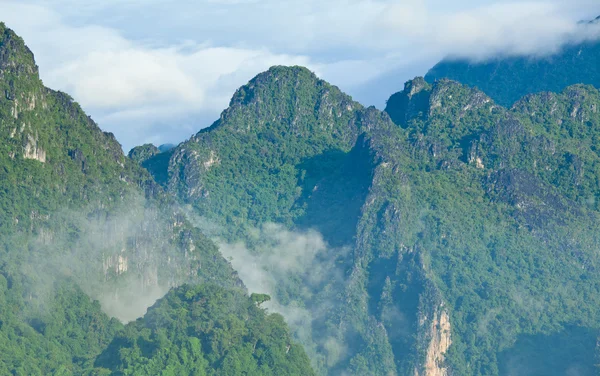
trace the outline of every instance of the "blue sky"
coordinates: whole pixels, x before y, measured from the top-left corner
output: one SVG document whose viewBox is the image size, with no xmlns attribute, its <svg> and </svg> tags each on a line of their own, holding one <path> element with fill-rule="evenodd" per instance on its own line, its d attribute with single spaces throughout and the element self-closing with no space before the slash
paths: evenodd
<svg viewBox="0 0 600 376">
<path fill-rule="evenodd" d="M 382 108 L 389 95 L 401 89 L 405 81 L 417 75 L 424 75 L 433 64 L 445 56 L 452 55 L 478 60 L 491 58 L 500 54 L 536 55 L 553 53 L 566 43 L 599 37 L 598 29 L 582 30 L 575 21 L 600 16 L 600 2 L 596 0 L 542 0 L 536 1 L 470 0 L 205 0 L 1 0 L 0 5 L 1 20 L 23 37 L 35 54 L 42 78 L 47 86 L 69 92 L 104 129 L 115 134 L 125 150 L 142 143 L 179 142 L 212 123 L 226 106 L 235 89 L 272 65 L 304 65 L 366 105 Z"/>
</svg>

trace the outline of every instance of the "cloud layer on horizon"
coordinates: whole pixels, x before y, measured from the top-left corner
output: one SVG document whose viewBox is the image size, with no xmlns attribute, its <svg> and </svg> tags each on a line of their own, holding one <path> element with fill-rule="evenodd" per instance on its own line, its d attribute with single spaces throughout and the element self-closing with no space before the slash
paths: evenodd
<svg viewBox="0 0 600 376">
<path fill-rule="evenodd" d="M 50 5 L 43 0 L 7 1 L 0 4 L 3 21 L 23 37 L 36 55 L 42 78 L 47 86 L 68 92 L 96 119 L 102 128 L 114 132 L 126 151 L 132 146 L 146 142 L 178 142 L 210 124 L 226 106 L 232 93 L 256 74 L 273 65 L 305 65 L 322 77 L 365 102 L 381 106 L 391 92 L 382 89 L 380 94 L 368 96 L 361 93 L 377 91 L 378 78 L 389 72 L 399 72 L 395 83 L 398 90 L 416 69 L 422 74 L 438 60 L 448 55 L 478 60 L 500 55 L 542 55 L 555 52 L 566 44 L 600 37 L 600 25 L 589 26 L 578 25 L 577 20 L 600 15 L 600 4 L 587 0 L 566 1 L 548 0 L 538 1 L 464 0 L 449 4 L 440 0 L 333 0 L 325 2 L 314 0 L 291 0 L 285 4 L 274 0 L 207 0 L 200 2 L 167 2 L 163 0 L 91 0 L 84 3 L 73 0 L 56 0 Z"/>
</svg>

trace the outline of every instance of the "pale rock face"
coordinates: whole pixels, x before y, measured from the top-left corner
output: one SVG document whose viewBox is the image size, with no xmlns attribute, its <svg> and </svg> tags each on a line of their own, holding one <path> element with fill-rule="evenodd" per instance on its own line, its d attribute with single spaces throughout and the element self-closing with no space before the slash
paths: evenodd
<svg viewBox="0 0 600 376">
<path fill-rule="evenodd" d="M 485 167 L 481 158 L 477 157 L 479 158 L 476 158 L 476 167 L 480 169 L 483 169 Z"/>
<path fill-rule="evenodd" d="M 46 151 L 39 147 L 38 147 L 36 139 L 30 135 L 28 135 L 28 140 L 25 146 L 24 151 L 24 158 L 37 160 L 43 163 L 47 162 L 46 161 Z"/>
<path fill-rule="evenodd" d="M 128 258 L 120 255 L 119 254 L 116 267 L 116 271 L 118 275 L 125 273 L 128 269 Z"/>
<path fill-rule="evenodd" d="M 104 260 L 104 265 L 103 265 L 105 277 L 107 275 L 109 270 L 113 269 L 116 274 L 119 275 L 123 274 L 128 271 L 129 267 L 129 261 L 127 256 L 123 255 L 111 255 L 108 259 Z"/>
<path fill-rule="evenodd" d="M 448 376 L 448 369 L 443 366 L 445 359 L 445 355 L 452 343 L 451 336 L 451 325 L 448 313 L 442 307 L 440 310 L 436 311 L 430 325 L 430 333 L 431 339 L 428 346 L 425 361 L 424 369 L 422 375 L 420 375 L 418 370 L 415 368 L 414 376 Z M 424 323 L 425 319 L 420 322 Z"/>
<path fill-rule="evenodd" d="M 30 111 L 34 110 L 36 107 L 36 98 L 35 94 L 32 94 L 30 100 L 28 102 L 28 107 Z"/>
<path fill-rule="evenodd" d="M 11 111 L 12 116 L 16 119 L 18 119 L 19 112 L 18 107 L 18 100 L 15 99 L 14 101 L 14 105 Z"/>
<path fill-rule="evenodd" d="M 210 153 L 210 157 L 207 161 L 203 162 L 203 165 L 206 170 L 209 170 L 213 165 L 221 163 L 220 162 L 220 160 L 216 154 L 212 149 Z"/>
<path fill-rule="evenodd" d="M 579 105 L 575 105 L 572 110 L 570 116 L 573 118 L 577 117 L 578 114 L 580 109 Z"/>
<path fill-rule="evenodd" d="M 485 166 L 483 163 L 483 159 L 480 157 L 476 155 L 476 151 L 472 150 L 469 157 L 469 163 L 474 164 L 475 164 L 476 168 L 481 169 L 485 168 Z"/>
</svg>

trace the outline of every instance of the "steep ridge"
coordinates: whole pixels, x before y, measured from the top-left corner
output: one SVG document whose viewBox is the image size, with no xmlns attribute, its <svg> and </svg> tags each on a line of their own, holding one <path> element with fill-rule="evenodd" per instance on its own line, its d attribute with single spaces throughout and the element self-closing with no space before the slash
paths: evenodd
<svg viewBox="0 0 600 376">
<path fill-rule="evenodd" d="M 430 227 L 420 244 L 427 244 L 432 272 L 445 300 L 451 306 L 450 321 L 462 344 L 454 339 L 448 355 L 449 367 L 458 374 L 564 374 L 572 367 L 582 374 L 594 374 L 593 361 L 582 361 L 578 354 L 586 354 L 587 359 L 594 359 L 592 346 L 572 347 L 582 333 L 587 335 L 587 343 L 598 334 L 598 312 L 593 308 L 598 286 L 594 271 L 598 264 L 597 247 L 598 208 L 595 198 L 598 193 L 598 160 L 593 140 L 598 132 L 598 91 L 592 87 L 580 85 L 570 87 L 560 94 L 531 95 L 521 100 L 510 111 L 497 106 L 485 94 L 452 81 L 441 80 L 431 85 L 421 85 L 422 93 L 416 106 L 427 105 L 417 112 L 404 105 L 415 83 L 409 83 L 405 91 L 390 99 L 388 109 L 400 126 L 407 130 L 414 165 L 427 172 L 410 180 L 432 179 L 442 190 L 419 191 L 424 203 L 435 210 L 426 222 Z M 565 352 L 559 364 L 540 344 L 551 338 L 554 346 Z M 517 341 L 514 346 L 534 354 L 541 360 L 538 364 L 519 357 L 512 346 Z M 523 346 L 520 341 L 525 334 L 536 339 Z M 496 358 L 497 351 L 513 355 Z"/>
<path fill-rule="evenodd" d="M 33 55 L 20 37 L 0 22 L 0 199 L 0 373 L 17 375 L 72 374 L 110 374 L 96 359 L 127 328 L 111 315 L 127 322 L 143 315 L 146 308 L 170 289 L 185 283 L 218 285 L 221 290 L 205 287 L 204 300 L 194 303 L 194 307 L 211 304 L 223 293 L 244 297 L 245 288 L 230 265 L 220 254 L 217 246 L 192 226 L 179 206 L 137 163 L 126 157 L 112 134 L 103 132 L 68 95 L 43 87 Z M 254 324 L 280 331 L 282 341 L 286 340 L 284 324 L 256 308 Z M 267 352 L 282 351 L 282 344 L 268 343 L 261 348 Z M 169 368 L 168 361 L 163 358 L 153 364 L 158 372 Z M 301 349 L 297 349 L 298 367 L 308 367 Z M 217 364 L 202 366 L 207 375 L 220 371 Z M 198 365 L 190 359 L 181 370 L 188 370 Z M 280 357 L 271 362 L 272 367 L 288 362 Z M 227 321 L 226 313 L 220 312 L 213 319 Z M 211 350 L 203 347 L 199 351 L 216 356 Z M 242 320 L 237 326 L 243 331 L 246 325 Z M 226 343 L 220 351 L 227 354 Z M 258 361 L 246 359 L 246 365 Z M 238 349 L 239 357 L 247 354 Z"/>
<path fill-rule="evenodd" d="M 45 256 L 49 267 L 55 261 L 52 252 L 62 252 L 75 269 L 90 258 L 103 260 L 94 266 L 103 278 L 113 269 L 116 275 L 135 270 L 146 282 L 143 287 L 162 282 L 169 286 L 175 281 L 166 281 L 178 275 L 190 275 L 197 272 L 189 269 L 198 257 L 213 259 L 219 254 L 216 247 L 187 223 L 183 214 L 177 213 L 175 205 L 144 170 L 124 156 L 119 145 L 112 134 L 103 132 L 68 95 L 45 88 L 39 78 L 33 56 L 18 36 L 2 25 L 0 88 L 5 94 L 0 101 L 2 148 L 0 155 L 2 159 L 1 182 L 4 194 L 1 199 L 0 227 L 15 243 L 10 246 L 26 245 L 30 251 L 8 253 L 23 256 L 33 251 L 41 253 L 32 257 Z M 207 262 L 218 274 L 218 268 L 227 272 L 219 275 L 223 282 L 237 283 L 233 273 L 224 260 Z M 89 249 L 79 252 L 70 248 L 67 243 Z M 161 259 L 167 255 L 174 258 L 170 265 Z M 39 243 L 32 247 L 31 238 Z M 27 244 L 18 244 L 22 239 Z"/>
<path fill-rule="evenodd" d="M 316 228 L 330 245 L 349 247 L 353 253 L 340 253 L 337 263 L 344 283 L 320 285 L 305 298 L 294 295 L 295 285 L 283 293 L 298 304 L 311 308 L 311 302 L 328 300 L 331 308 L 328 314 L 313 323 L 312 343 L 304 344 L 316 348 L 317 367 L 324 373 L 379 374 L 397 373 L 397 369 L 425 369 L 414 362 L 418 355 L 412 335 L 400 336 L 395 334 L 391 344 L 381 318 L 397 308 L 393 298 L 411 301 L 401 310 L 409 317 L 401 322 L 391 320 L 390 326 L 397 325 L 406 333 L 417 332 L 417 318 L 420 313 L 423 328 L 429 328 L 432 317 L 426 311 L 436 311 L 439 304 L 435 287 L 428 283 L 418 257 L 404 254 L 407 250 L 374 249 L 372 243 L 382 241 L 373 231 L 381 226 L 380 211 L 371 209 L 374 200 L 384 194 L 372 190 L 387 190 L 385 180 L 391 171 L 397 171 L 398 160 L 407 161 L 402 133 L 386 116 L 373 108 L 366 109 L 304 68 L 275 67 L 254 79 L 234 95 L 231 105 L 211 128 L 202 131 L 174 150 L 168 169 L 168 189 L 196 208 L 199 214 L 224 224 L 226 238 L 237 239 L 247 236 L 240 230 L 272 221 L 285 224 L 295 229 Z M 390 291 L 389 305 L 377 304 L 385 283 L 391 283 L 408 285 L 406 291 Z M 423 329 L 420 347 L 428 347 L 430 333 Z M 344 351 L 330 346 L 333 337 L 342 342 Z M 394 275 L 396 269 L 407 270 L 410 275 Z M 154 175 L 165 175 L 164 171 L 151 169 Z M 387 270 L 394 278 L 380 277 Z M 386 255 L 383 263 L 378 259 L 379 252 Z M 393 257 L 399 260 L 397 265 L 388 260 Z"/>
<path fill-rule="evenodd" d="M 0 24 L 0 136 L 2 142 L 0 148 L 0 224 L 2 251 L 0 270 L 4 314 L 0 325 L 3 373 L 36 374 L 67 371 L 78 373 L 90 365 L 90 359 L 106 345 L 120 324 L 104 314 L 97 302 L 92 302 L 82 290 L 101 301 L 105 310 L 125 320 L 142 314 L 146 305 L 171 286 L 189 280 L 212 279 L 233 287 L 240 284 L 227 262 L 219 256 L 217 247 L 187 223 L 183 215 L 178 215 L 173 202 L 165 196 L 147 173 L 125 157 L 112 134 L 102 132 L 68 95 L 45 88 L 39 78 L 33 54 L 13 31 Z M 210 274 L 198 273 L 199 262 Z M 88 330 L 89 322 L 95 323 L 98 332 Z"/>
<path fill-rule="evenodd" d="M 366 109 L 303 67 L 275 67 L 258 76 L 236 92 L 229 107 L 211 127 L 200 132 L 173 150 L 168 169 L 167 188 L 195 208 L 197 213 L 223 225 L 224 230 L 220 235 L 231 240 L 247 239 L 253 227 L 269 222 L 279 223 L 300 231 L 316 227 L 330 246 L 354 248 L 356 229 L 372 179 L 377 158 L 371 147 L 367 129 L 379 127 L 383 122 L 390 133 L 397 129 L 386 116 L 373 109 Z M 356 320 L 353 313 L 342 312 L 342 295 L 344 281 L 329 281 L 307 292 L 308 298 L 295 295 L 302 282 L 290 283 L 281 294 L 292 298 L 295 304 L 316 310 L 315 302 L 330 302 L 331 312 L 312 323 L 313 343 L 304 344 L 317 349 L 317 365 L 323 373 L 327 367 L 335 375 L 348 367 L 352 357 L 370 346 L 385 346 L 383 351 L 376 350 L 377 357 L 370 360 L 369 365 L 386 372 L 394 369 L 390 347 L 380 338 L 382 333 L 374 323 L 360 321 L 360 331 L 354 323 L 349 330 L 345 328 L 347 320 Z M 336 256 L 340 270 L 336 272 L 344 276 L 351 272 L 350 252 L 340 252 Z M 346 336 L 356 338 L 343 345 L 353 347 L 350 353 L 331 344 Z M 154 176 L 164 176 L 166 171 L 150 168 Z M 373 329 L 378 333 L 374 336 L 367 332 Z"/>
<path fill-rule="evenodd" d="M 186 143 L 173 150 L 169 170 L 168 189 L 197 206 L 201 214 L 207 212 L 220 213 L 219 217 L 236 224 L 254 223 L 270 220 L 289 224 L 300 212 L 293 209 L 296 198 L 297 171 L 293 166 L 328 150 L 338 150 L 342 153 L 349 152 L 358 136 L 354 115 L 361 107 L 334 87 L 318 79 L 305 68 L 274 67 L 267 72 L 258 76 L 247 85 L 239 89 L 232 98 L 230 106 L 210 128 L 201 131 Z M 233 184 L 222 184 L 229 180 Z"/>
<path fill-rule="evenodd" d="M 435 65 L 424 78 L 430 83 L 443 78 L 455 80 L 465 84 L 479 88 L 501 105 L 509 107 L 525 95 L 535 93 L 548 91 L 553 92 L 560 92 L 570 85 L 579 84 L 591 84 L 600 89 L 600 73 L 597 68 L 600 61 L 600 41 L 596 40 L 566 46 L 558 53 L 545 57 L 499 57 L 488 61 L 474 62 L 458 59 L 446 59 Z M 583 22 L 581 27 L 598 27 L 598 19 L 587 24 Z"/>
<path fill-rule="evenodd" d="M 329 310 L 311 323 L 312 336 L 303 345 L 314 350 L 313 362 L 322 374 L 385 375 L 477 375 L 520 374 L 561 375 L 573 368 L 584 375 L 593 374 L 593 351 L 586 343 L 596 338 L 600 324 L 597 268 L 598 192 L 598 158 L 593 141 L 600 123 L 598 91 L 591 86 L 574 86 L 559 94 L 529 95 L 508 111 L 480 91 L 444 79 L 428 85 L 421 77 L 407 84 L 405 90 L 391 98 L 385 113 L 363 107 L 301 67 L 274 67 L 238 90 L 219 120 L 173 150 L 168 163 L 150 171 L 165 178 L 164 185 L 201 215 L 222 224 L 221 236 L 231 240 L 252 239 L 252 228 L 273 221 L 299 231 L 311 227 L 321 231 L 326 242 L 351 249 L 337 254 L 336 269 L 344 280 L 306 288 L 301 277 L 289 276 L 293 282 L 279 290 L 276 299 L 316 310 L 316 302 L 327 301 Z M 548 338 L 564 356 L 562 364 L 545 357 L 538 344 Z M 543 361 L 535 364 L 517 354 L 525 349 Z M 564 338 L 587 338 L 567 345 Z"/>
</svg>

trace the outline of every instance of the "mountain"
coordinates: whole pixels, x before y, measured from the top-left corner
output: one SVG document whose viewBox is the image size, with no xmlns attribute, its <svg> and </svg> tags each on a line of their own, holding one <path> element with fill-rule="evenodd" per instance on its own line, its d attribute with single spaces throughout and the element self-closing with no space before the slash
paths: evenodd
<svg viewBox="0 0 600 376">
<path fill-rule="evenodd" d="M 129 158 L 138 164 L 141 164 L 152 157 L 156 155 L 161 153 L 161 150 L 152 144 L 143 144 L 145 145 L 138 146 L 130 150 L 128 154 L 128 158 Z"/>
<path fill-rule="evenodd" d="M 102 354 L 130 329 L 121 323 L 141 317 L 152 303 L 168 291 L 182 284 L 218 284 L 222 290 L 208 289 L 203 293 L 207 300 L 191 303 L 195 309 L 211 302 L 223 294 L 236 294 L 241 300 L 247 291 L 228 261 L 221 256 L 217 246 L 192 225 L 183 209 L 169 197 L 144 169 L 123 154 L 120 146 L 112 134 L 103 132 L 67 94 L 46 88 L 40 79 L 33 55 L 20 37 L 0 22 L 0 180 L 0 335 L 0 373 L 16 375 L 75 374 L 108 374 L 96 358 Z M 283 323 L 255 307 L 253 324 L 279 331 L 284 342 L 287 329 Z M 154 362 L 154 370 L 167 370 L 173 355 L 164 350 L 168 357 Z M 302 364 L 302 350 L 294 346 L 295 367 L 310 367 L 307 361 Z M 280 343 L 267 343 L 261 348 L 268 352 L 283 351 Z M 209 375 L 218 372 L 220 365 L 214 363 L 204 368 Z M 238 317 L 235 327 L 243 332 L 247 323 Z M 242 338 L 237 344 L 236 352 L 249 344 Z M 229 322 L 226 317 L 214 316 L 218 322 Z M 221 350 L 225 352 L 230 344 L 224 343 Z M 168 299 L 159 304 L 165 310 Z M 192 367 L 195 361 L 189 360 L 185 365 Z M 204 334 L 196 337 L 205 340 Z"/>
<path fill-rule="evenodd" d="M 96 363 L 118 374 L 133 374 L 154 375 L 165 371 L 177 375 L 288 375 L 314 375 L 303 349 L 292 341 L 282 316 L 274 314 L 267 315 L 251 298 L 240 292 L 213 285 L 190 286 L 184 285 L 170 292 L 153 306 L 143 318 L 129 324 L 97 359 Z"/>
<path fill-rule="evenodd" d="M 525 95 L 546 91 L 555 92 L 560 92 L 570 85 L 579 84 L 590 84 L 600 89 L 600 73 L 597 68 L 600 60 L 600 41 L 590 41 L 582 43 L 567 45 L 558 53 L 545 57 L 499 57 L 485 62 L 471 62 L 467 60 L 446 59 L 434 66 L 425 77 L 426 81 L 430 83 L 440 79 L 447 78 L 481 89 L 499 104 L 509 107 Z"/>
<path fill-rule="evenodd" d="M 221 236 L 232 241 L 246 238 L 253 229 L 273 221 L 299 231 L 317 228 L 331 247 L 352 246 L 361 211 L 371 183 L 376 156 L 372 154 L 364 130 L 379 124 L 390 133 L 398 130 L 387 117 L 373 109 L 366 109 L 337 88 L 319 79 L 304 67 L 274 67 L 259 75 L 235 93 L 228 108 L 210 128 L 202 130 L 188 141 L 172 150 L 168 163 L 149 170 L 156 176 L 168 176 L 164 182 L 169 191 L 194 208 L 196 213 L 222 226 Z M 331 310 L 313 321 L 306 345 L 313 350 L 313 360 L 322 371 L 327 367 L 334 375 L 342 372 L 351 361 L 345 350 L 336 347 L 337 339 L 352 336 L 357 337 L 351 342 L 344 342 L 355 354 L 372 346 L 372 367 L 384 373 L 394 369 L 390 346 L 380 339 L 384 331 L 374 322 L 360 322 L 360 333 L 348 333 L 341 323 L 356 319 L 340 309 L 345 281 L 333 278 L 312 284 L 314 277 L 300 272 L 289 277 L 292 282 L 282 282 L 278 288 L 282 290 L 277 298 L 290 295 L 297 305 L 315 312 L 331 301 Z M 334 264 L 350 267 L 350 251 L 334 254 Z M 300 287 L 305 295 L 301 300 L 296 294 Z M 352 325 L 352 332 L 359 328 Z"/>
<path fill-rule="evenodd" d="M 279 280 L 276 268 L 262 265 L 277 280 L 273 298 L 286 308 L 301 307 L 311 314 L 310 324 L 292 324 L 293 333 L 305 346 L 320 374 L 383 375 L 534 375 L 595 374 L 594 359 L 600 326 L 598 265 L 599 189 L 599 157 L 595 147 L 600 125 L 600 93 L 592 86 L 574 85 L 557 94 L 528 95 L 508 110 L 482 92 L 450 80 L 438 80 L 431 84 L 418 77 L 390 99 L 385 113 L 362 105 L 302 67 L 273 67 L 239 89 L 218 121 L 169 152 L 149 169 L 167 189 L 201 216 L 222 226 L 219 236 L 233 242 L 244 241 L 259 258 L 258 229 L 272 221 L 301 234 L 317 229 L 327 245 L 321 262 L 300 270 L 294 269 Z"/>
<path fill-rule="evenodd" d="M 103 132 L 68 95 L 43 87 L 32 53 L 17 35 L 0 23 L 0 179 L 0 373 L 17 375 L 88 374 L 313 375 L 595 375 L 600 361 L 600 259 L 598 239 L 600 220 L 599 91 L 591 85 L 575 84 L 554 93 L 528 94 L 506 109 L 482 91 L 452 80 L 415 78 L 389 99 L 385 112 L 365 107 L 303 67 L 273 67 L 237 90 L 217 122 L 167 152 L 146 144 L 124 156 L 113 135 Z"/>
<path fill-rule="evenodd" d="M 178 193 L 186 203 L 199 204 L 199 214 L 218 213 L 215 219 L 242 225 L 247 223 L 255 224 L 269 220 L 290 224 L 294 218 L 300 215 L 302 208 L 294 208 L 297 192 L 297 170 L 291 167 L 331 149 L 339 149 L 342 153 L 338 158 L 343 159 L 345 153 L 349 152 L 356 141 L 358 130 L 356 114 L 363 107 L 334 87 L 320 80 L 305 68 L 274 67 L 267 72 L 258 76 L 247 85 L 236 92 L 231 101 L 231 105 L 211 127 L 201 131 L 188 142 L 170 151 L 171 161 L 168 186 L 170 191 Z M 212 196 L 207 200 L 201 199 L 208 195 Z"/>
<path fill-rule="evenodd" d="M 463 310 L 464 324 L 479 326 L 472 335 L 473 352 L 483 350 L 481 327 L 493 331 L 496 350 L 489 350 L 486 356 L 498 359 L 474 370 L 463 369 L 459 374 L 565 374 L 570 366 L 584 374 L 594 374 L 590 364 L 578 363 L 584 356 L 593 359 L 593 339 L 597 330 L 597 312 L 588 311 L 588 297 L 597 295 L 595 283 L 588 279 L 597 262 L 594 250 L 598 245 L 593 235 L 598 224 L 598 208 L 595 197 L 598 193 L 598 163 L 595 142 L 598 132 L 598 91 L 591 86 L 573 85 L 560 94 L 547 93 L 527 96 L 515 104 L 512 110 L 502 109 L 483 93 L 454 82 L 441 80 L 432 85 L 417 80 L 407 84 L 404 91 L 390 98 L 387 110 L 398 125 L 407 130 L 418 159 L 429 162 L 430 171 L 450 169 L 444 173 L 453 186 L 463 178 L 460 196 L 449 196 L 447 190 L 441 197 L 453 197 L 450 202 L 468 206 L 480 202 L 466 210 L 452 222 L 438 219 L 437 243 L 444 261 L 440 268 L 446 291 L 458 290 L 453 305 Z M 539 357 L 551 340 L 556 352 L 558 340 L 564 342 L 558 354 L 551 352 L 536 365 L 519 356 L 520 351 Z M 463 230 L 454 234 L 455 246 L 442 228 L 449 225 Z M 465 165 L 471 166 L 471 173 L 456 174 L 449 171 Z M 473 297 L 478 308 L 467 314 L 465 303 Z M 464 248 L 457 261 L 450 250 L 456 246 Z M 464 257 L 473 258 L 464 268 L 459 267 Z M 577 350 L 572 345 L 587 343 Z M 576 286 L 577 293 L 566 286 Z M 466 276 L 458 276 L 462 268 Z M 587 331 L 585 339 L 579 336 Z"/>
</svg>

